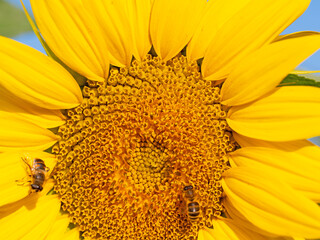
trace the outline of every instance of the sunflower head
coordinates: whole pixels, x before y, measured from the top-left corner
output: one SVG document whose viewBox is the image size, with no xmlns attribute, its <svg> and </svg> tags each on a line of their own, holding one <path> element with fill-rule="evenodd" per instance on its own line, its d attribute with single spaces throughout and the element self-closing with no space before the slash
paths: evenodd
<svg viewBox="0 0 320 240">
<path fill-rule="evenodd" d="M 31 0 L 37 24 L 41 33 L 34 27 L 50 58 L 29 48 L 6 38 L 0 38 L 0 150 L 5 161 L 0 161 L 0 184 L 8 187 L 0 191 L 0 234 L 1 238 L 68 239 L 87 239 L 215 240 L 220 239 L 248 240 L 319 238 L 320 234 L 320 209 L 316 203 L 320 201 L 319 174 L 319 148 L 304 140 L 320 134 L 318 126 L 320 97 L 318 88 L 302 86 L 279 87 L 279 83 L 305 58 L 320 47 L 320 34 L 312 32 L 304 32 L 283 36 L 278 36 L 308 5 L 309 0 L 267 0 L 261 1 L 205 0 Z M 34 165 L 30 170 L 38 174 L 27 174 L 17 161 L 17 150 L 33 151 L 33 159 L 42 158 L 41 167 Z M 22 188 L 15 180 L 26 176 L 31 181 Z M 27 189 L 43 190 L 28 195 Z M 53 169 L 46 177 L 45 165 Z M 13 224 L 20 230 L 13 233 Z M 51 153 L 43 156 L 44 150 Z"/>
</svg>

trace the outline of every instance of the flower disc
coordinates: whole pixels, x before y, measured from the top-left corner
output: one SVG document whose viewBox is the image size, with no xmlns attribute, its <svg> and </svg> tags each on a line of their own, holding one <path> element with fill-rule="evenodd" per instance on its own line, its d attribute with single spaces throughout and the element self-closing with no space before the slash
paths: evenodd
<svg viewBox="0 0 320 240">
<path fill-rule="evenodd" d="M 69 212 L 72 222 L 79 225 L 84 236 L 100 239 L 196 239 L 200 227 L 212 227 L 212 220 L 221 214 L 222 208 L 221 204 L 222 190 L 220 182 L 221 174 L 229 167 L 225 157 L 227 152 L 235 151 L 236 145 L 226 123 L 226 112 L 220 104 L 220 88 L 214 86 L 213 82 L 202 79 L 196 62 L 188 62 L 182 55 L 165 62 L 156 57 L 149 55 L 141 62 L 133 61 L 129 68 L 111 69 L 109 78 L 104 82 L 88 81 L 88 85 L 83 88 L 84 101 L 81 105 L 67 112 L 68 119 L 66 125 L 60 127 L 59 132 L 62 140 L 52 148 L 59 160 L 54 173 L 56 182 L 55 189 L 61 196 L 62 208 Z M 195 189 L 196 200 L 200 205 L 200 217 L 195 221 L 189 221 L 187 206 L 188 199 L 184 198 L 183 187 L 191 185 Z"/>
</svg>

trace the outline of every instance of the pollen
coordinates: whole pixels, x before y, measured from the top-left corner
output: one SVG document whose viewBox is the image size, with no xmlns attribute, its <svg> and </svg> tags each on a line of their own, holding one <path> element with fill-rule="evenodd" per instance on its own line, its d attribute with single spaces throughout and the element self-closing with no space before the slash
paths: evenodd
<svg viewBox="0 0 320 240">
<path fill-rule="evenodd" d="M 181 55 L 165 62 L 156 57 L 149 55 L 142 61 L 133 60 L 129 68 L 112 68 L 106 82 L 94 82 L 89 80 L 82 90 L 84 99 L 81 105 L 66 112 L 67 122 L 57 130 L 62 139 L 51 149 L 57 155 L 58 163 L 53 174 L 55 181 L 55 190 L 60 196 L 63 210 L 69 213 L 71 222 L 78 225 L 84 238 L 103 239 L 196 239 L 199 228 L 212 227 L 212 220 L 221 215 L 223 208 L 221 201 L 223 191 L 220 183 L 221 175 L 229 166 L 226 155 L 237 147 L 226 121 L 226 111 L 220 103 L 220 88 L 210 81 L 202 79 L 198 64 L 194 62 L 188 62 L 185 56 Z M 200 208 L 200 217 L 195 221 L 190 221 L 183 187 L 192 185 Z"/>
</svg>

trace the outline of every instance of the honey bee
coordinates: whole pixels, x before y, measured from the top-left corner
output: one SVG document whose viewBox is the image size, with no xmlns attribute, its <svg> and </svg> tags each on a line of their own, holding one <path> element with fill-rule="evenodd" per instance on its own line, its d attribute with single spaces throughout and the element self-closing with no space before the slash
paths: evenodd
<svg viewBox="0 0 320 240">
<path fill-rule="evenodd" d="M 195 200 L 196 196 L 193 186 L 189 185 L 190 186 L 185 186 L 183 190 L 184 190 L 184 196 L 186 200 L 186 206 L 188 215 L 191 222 L 196 222 L 200 217 L 200 207 L 199 203 Z"/>
<path fill-rule="evenodd" d="M 28 157 L 22 157 L 23 162 L 28 166 L 29 170 L 29 175 L 32 179 L 28 182 L 33 182 L 30 184 L 31 188 L 31 192 L 39 192 L 43 190 L 43 185 L 46 179 L 47 174 L 50 169 L 47 167 L 42 159 L 36 158 L 32 160 L 32 164 L 30 165 Z"/>
</svg>

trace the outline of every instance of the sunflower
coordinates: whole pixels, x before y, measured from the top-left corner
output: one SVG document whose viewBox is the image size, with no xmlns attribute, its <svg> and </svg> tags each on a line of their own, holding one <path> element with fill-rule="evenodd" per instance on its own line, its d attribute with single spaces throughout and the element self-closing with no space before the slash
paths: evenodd
<svg viewBox="0 0 320 240">
<path fill-rule="evenodd" d="M 310 1 L 304 0 L 243 0 L 116 0 L 31 0 L 33 12 L 49 57 L 31 48 L 4 37 L 0 37 L 0 79 L 1 85 L 0 154 L 0 235 L 2 239 L 135 239 L 267 240 L 297 240 L 320 237 L 320 209 L 317 204 L 320 200 L 320 149 L 305 139 L 320 135 L 320 89 L 312 86 L 277 86 L 301 62 L 320 47 L 320 34 L 313 32 L 301 32 L 282 36 L 278 35 L 306 9 Z M 43 168 L 37 167 L 33 159 L 43 159 Z M 44 188 L 36 192 L 31 183 Z"/>
</svg>

